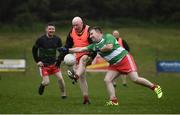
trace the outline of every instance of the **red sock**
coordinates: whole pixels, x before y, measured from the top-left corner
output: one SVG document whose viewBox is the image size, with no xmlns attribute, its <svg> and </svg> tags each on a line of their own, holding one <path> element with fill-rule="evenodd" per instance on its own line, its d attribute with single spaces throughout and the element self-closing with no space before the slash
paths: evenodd
<svg viewBox="0 0 180 115">
<path fill-rule="evenodd" d="M 117 103 L 118 101 L 116 97 L 112 98 L 114 99 L 111 99 L 112 102 Z"/>
<path fill-rule="evenodd" d="M 153 90 L 158 86 L 154 84 L 151 88 Z"/>
<path fill-rule="evenodd" d="M 83 99 L 84 97 L 84 100 L 89 100 L 89 99 L 88 95 L 84 95 Z"/>
</svg>

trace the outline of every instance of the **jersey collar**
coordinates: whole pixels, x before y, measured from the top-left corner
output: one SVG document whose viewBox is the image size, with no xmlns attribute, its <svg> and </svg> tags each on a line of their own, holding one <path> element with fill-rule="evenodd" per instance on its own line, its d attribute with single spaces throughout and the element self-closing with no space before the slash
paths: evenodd
<svg viewBox="0 0 180 115">
<path fill-rule="evenodd" d="M 96 44 L 99 44 L 103 42 L 104 42 L 104 38 L 102 36 L 102 39 Z"/>
</svg>

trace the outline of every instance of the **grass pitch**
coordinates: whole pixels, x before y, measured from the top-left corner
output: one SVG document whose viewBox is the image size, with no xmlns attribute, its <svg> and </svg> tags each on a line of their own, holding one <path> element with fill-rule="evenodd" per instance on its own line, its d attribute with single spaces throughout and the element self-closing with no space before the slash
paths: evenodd
<svg viewBox="0 0 180 115">
<path fill-rule="evenodd" d="M 116 93 L 119 100 L 119 106 L 115 107 L 104 106 L 105 102 L 109 98 L 103 80 L 105 73 L 88 73 L 86 74 L 89 87 L 89 93 L 91 105 L 82 105 L 82 95 L 78 84 L 73 85 L 65 73 L 66 67 L 62 64 L 62 71 L 65 79 L 68 98 L 64 100 L 60 98 L 60 94 L 56 78 L 53 76 L 50 77 L 50 85 L 45 90 L 44 95 L 39 96 L 37 90 L 41 80 L 38 70 L 33 60 L 31 52 L 32 45 L 34 44 L 35 40 L 42 32 L 28 33 L 15 32 L 9 33 L 2 33 L 0 36 L 0 41 L 1 45 L 0 50 L 0 58 L 26 58 L 27 62 L 26 73 L 0 73 L 0 113 L 3 114 L 32 114 L 48 114 L 53 113 L 64 114 L 68 113 L 81 114 L 101 114 L 105 113 L 110 114 L 120 114 L 124 113 L 143 114 L 159 114 L 180 113 L 180 90 L 179 92 L 180 84 L 180 78 L 179 73 L 156 73 L 155 63 L 155 59 L 176 60 L 180 59 L 179 45 L 180 41 L 180 31 L 176 28 L 155 28 L 118 28 L 121 34 L 122 38 L 126 39 L 130 46 L 131 52 L 135 59 L 139 69 L 139 74 L 153 82 L 160 84 L 164 93 L 162 99 L 157 99 L 155 94 L 150 90 L 144 87 L 132 83 L 128 77 L 128 87 L 123 87 L 121 83 L 121 79 L 117 79 Z M 68 32 L 67 30 L 58 32 L 65 42 L 65 37 Z M 110 29 L 105 29 L 105 32 L 111 32 L 112 28 Z"/>
</svg>

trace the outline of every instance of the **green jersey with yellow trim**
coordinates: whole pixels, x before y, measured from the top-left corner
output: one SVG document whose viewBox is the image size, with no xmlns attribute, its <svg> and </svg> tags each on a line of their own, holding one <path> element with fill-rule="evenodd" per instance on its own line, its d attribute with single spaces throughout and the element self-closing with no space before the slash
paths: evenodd
<svg viewBox="0 0 180 115">
<path fill-rule="evenodd" d="M 115 39 L 113 35 L 109 34 L 105 34 L 105 36 L 104 34 L 100 42 L 91 44 L 88 47 L 87 45 L 88 51 L 96 51 L 96 49 L 101 49 L 103 47 L 108 44 L 112 44 L 113 46 L 112 50 L 105 52 L 98 52 L 98 54 L 102 57 L 108 62 L 112 65 L 113 64 L 115 64 L 122 60 L 122 58 L 129 52 L 126 50 L 118 44 L 117 40 Z"/>
</svg>

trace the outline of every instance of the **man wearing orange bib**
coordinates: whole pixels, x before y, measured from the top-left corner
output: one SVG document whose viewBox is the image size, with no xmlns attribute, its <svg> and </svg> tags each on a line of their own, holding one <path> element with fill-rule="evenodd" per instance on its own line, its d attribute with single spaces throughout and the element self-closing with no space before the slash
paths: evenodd
<svg viewBox="0 0 180 115">
<path fill-rule="evenodd" d="M 92 43 L 91 39 L 89 37 L 89 27 L 88 25 L 84 25 L 82 19 L 79 17 L 74 17 L 72 21 L 72 26 L 73 26 L 67 37 L 66 41 L 65 48 L 80 47 L 85 47 Z M 79 79 L 79 82 L 81 90 L 83 94 L 83 104 L 90 104 L 89 98 L 88 95 L 88 85 L 86 79 L 86 77 L 84 75 L 86 68 L 86 66 L 88 62 L 91 58 L 89 56 L 90 53 L 86 52 L 82 52 L 78 53 L 75 53 L 77 63 L 73 66 L 74 73 L 73 71 L 71 75 L 77 79 Z"/>
</svg>

